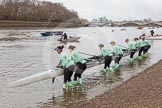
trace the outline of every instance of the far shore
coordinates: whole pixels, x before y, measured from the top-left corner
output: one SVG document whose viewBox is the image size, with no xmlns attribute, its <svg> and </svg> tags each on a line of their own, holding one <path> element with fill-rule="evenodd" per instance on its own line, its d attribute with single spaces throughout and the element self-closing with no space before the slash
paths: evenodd
<svg viewBox="0 0 162 108">
<path fill-rule="evenodd" d="M 78 27 L 82 27 L 84 26 L 80 23 L 75 23 L 59 22 L 43 22 L 27 21 L 0 21 L 0 29 L 31 29 L 29 28 L 36 29 L 44 29 L 48 28 L 46 29 L 55 28 L 73 28 Z"/>
</svg>

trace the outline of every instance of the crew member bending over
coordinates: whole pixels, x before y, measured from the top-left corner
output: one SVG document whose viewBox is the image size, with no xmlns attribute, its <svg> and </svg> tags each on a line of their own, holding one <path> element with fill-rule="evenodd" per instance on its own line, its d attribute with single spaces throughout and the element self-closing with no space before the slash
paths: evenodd
<svg viewBox="0 0 162 108">
<path fill-rule="evenodd" d="M 142 60 L 142 56 L 141 55 L 144 50 L 144 47 L 145 45 L 142 39 L 141 38 L 137 39 L 139 38 L 134 38 L 135 43 L 136 41 L 136 46 L 139 50 L 138 56 L 138 60 Z"/>
<path fill-rule="evenodd" d="M 75 67 L 74 64 L 74 60 L 72 60 L 70 55 L 69 55 L 64 52 L 63 51 L 64 46 L 59 46 L 55 49 L 60 56 L 58 66 L 56 67 L 59 67 L 60 69 L 60 67 L 64 69 L 64 78 L 63 89 L 67 89 L 68 86 L 72 86 L 71 78 Z"/>
<path fill-rule="evenodd" d="M 110 72 L 113 72 L 113 68 L 109 66 L 111 65 L 110 64 L 111 62 L 113 57 L 111 56 L 113 56 L 112 51 L 109 50 L 105 48 L 103 44 L 99 44 L 98 48 L 99 47 L 100 48 L 101 56 L 103 56 L 105 61 L 103 62 L 105 62 L 103 71 L 105 75 L 106 71 L 107 73 L 108 68 Z"/>
<path fill-rule="evenodd" d="M 145 40 L 145 37 L 142 38 L 142 39 L 145 45 L 144 48 L 143 53 L 144 57 L 147 57 L 148 55 L 148 51 L 151 47 L 151 42 L 149 40 Z"/>
<path fill-rule="evenodd" d="M 121 59 L 123 56 L 123 52 L 121 48 L 117 45 L 115 41 L 111 41 L 110 43 L 113 47 L 113 51 L 116 57 L 115 58 L 115 70 L 118 70 L 119 68 L 119 63 Z"/>
<path fill-rule="evenodd" d="M 125 38 L 125 42 L 128 44 L 128 48 L 130 52 L 130 63 L 133 63 L 134 59 L 133 57 L 136 52 L 136 47 L 135 43 L 129 41 L 128 37 L 126 40 Z"/>
<path fill-rule="evenodd" d="M 81 76 L 82 74 L 86 69 L 87 68 L 86 61 L 79 53 L 75 51 L 75 49 L 76 47 L 72 45 L 70 45 L 69 48 L 68 48 L 71 54 L 72 60 L 73 58 L 74 62 L 76 65 L 74 77 L 73 85 L 80 84 L 78 85 L 82 85 L 82 80 Z"/>
</svg>

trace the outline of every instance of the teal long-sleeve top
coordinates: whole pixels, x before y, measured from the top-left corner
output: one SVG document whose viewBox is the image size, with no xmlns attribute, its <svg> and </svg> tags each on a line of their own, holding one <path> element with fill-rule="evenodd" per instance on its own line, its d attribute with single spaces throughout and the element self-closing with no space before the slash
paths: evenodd
<svg viewBox="0 0 162 108">
<path fill-rule="evenodd" d="M 151 45 L 151 42 L 148 40 L 143 40 L 146 46 L 147 45 Z"/>
<path fill-rule="evenodd" d="M 115 45 L 113 46 L 113 50 L 115 54 L 116 55 L 123 54 L 123 52 L 121 48 L 117 45 Z"/>
<path fill-rule="evenodd" d="M 101 55 L 101 56 L 105 57 L 106 56 L 112 56 L 112 54 L 113 56 L 112 51 L 109 50 L 103 47 L 103 48 L 100 49 Z"/>
<path fill-rule="evenodd" d="M 136 49 L 136 44 L 132 42 L 129 42 L 128 44 L 128 48 L 129 50 L 133 50 Z"/>
<path fill-rule="evenodd" d="M 145 46 L 145 42 L 142 40 L 138 40 L 136 44 L 136 45 L 138 48 L 143 47 Z"/>
<path fill-rule="evenodd" d="M 71 52 L 71 56 L 74 61 L 75 64 L 79 63 L 78 62 L 83 64 L 86 63 L 85 57 L 84 59 L 79 53 L 74 50 L 74 51 Z"/>
<path fill-rule="evenodd" d="M 60 54 L 59 61 L 58 65 L 63 67 L 64 68 L 68 68 L 70 66 L 74 65 L 74 61 L 71 56 L 63 52 Z"/>
</svg>

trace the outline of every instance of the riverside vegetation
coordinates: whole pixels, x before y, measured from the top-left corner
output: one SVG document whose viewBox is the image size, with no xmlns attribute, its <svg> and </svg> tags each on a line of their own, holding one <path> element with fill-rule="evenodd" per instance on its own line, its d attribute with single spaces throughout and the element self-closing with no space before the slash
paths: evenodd
<svg viewBox="0 0 162 108">
<path fill-rule="evenodd" d="M 43 26 L 39 24 L 43 22 L 47 24 L 48 21 L 49 25 L 51 24 L 50 23 L 54 24 L 50 26 L 56 26 L 56 24 L 63 22 L 66 23 L 80 24 L 80 20 L 76 11 L 67 9 L 63 4 L 59 3 L 54 3 L 45 1 L 29 0 L 4 0 L 0 2 L 0 24 L 2 27 L 9 23 L 11 27 L 15 24 L 15 26 L 19 24 L 20 25 L 24 25 L 32 26 L 32 24 L 37 24 L 35 25 L 41 26 Z M 26 24 L 24 24 L 24 22 L 29 22 Z M 23 24 L 22 23 L 23 21 Z"/>
</svg>

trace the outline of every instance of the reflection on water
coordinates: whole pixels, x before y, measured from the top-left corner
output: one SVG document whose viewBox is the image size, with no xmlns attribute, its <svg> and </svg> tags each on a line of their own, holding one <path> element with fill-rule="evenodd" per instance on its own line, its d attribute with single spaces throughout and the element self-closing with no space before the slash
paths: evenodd
<svg viewBox="0 0 162 108">
<path fill-rule="evenodd" d="M 125 38 L 129 38 L 132 39 L 136 36 L 140 36 L 144 30 L 149 35 L 149 31 L 148 27 L 143 30 L 138 30 L 134 28 L 126 28 L 126 31 L 120 31 L 121 28 L 113 28 L 104 27 L 102 28 L 97 27 L 93 28 L 84 28 L 66 29 L 62 29 L 70 36 L 78 36 L 82 37 L 79 43 L 66 43 L 66 44 L 56 41 L 60 36 L 50 37 L 40 37 L 40 33 L 46 30 L 2 30 L 0 32 L 0 87 L 0 108 L 25 108 L 29 107 L 36 108 L 49 108 L 62 107 L 60 108 L 68 107 L 70 108 L 74 104 L 78 104 L 86 101 L 89 99 L 93 98 L 97 95 L 99 95 L 110 89 L 114 88 L 130 78 L 139 74 L 143 70 L 150 66 L 162 58 L 162 51 L 161 49 L 162 45 L 160 40 L 152 41 L 152 46 L 149 57 L 140 63 L 136 61 L 133 65 L 129 65 L 128 61 L 129 57 L 122 58 L 120 71 L 114 74 L 113 78 L 107 77 L 110 75 L 104 76 L 101 71 L 104 65 L 97 66 L 86 70 L 83 75 L 84 80 L 84 84 L 81 90 L 73 92 L 63 92 L 61 88 L 63 80 L 62 76 L 58 77 L 54 84 L 51 83 L 51 79 L 35 83 L 20 87 L 12 88 L 7 88 L 6 85 L 7 83 L 30 75 L 44 71 L 44 70 L 53 69 L 56 64 L 58 60 L 58 56 L 54 50 L 57 45 L 64 44 L 66 49 L 70 44 L 76 45 L 78 51 L 83 52 L 90 54 L 99 54 L 98 44 L 101 43 L 105 44 L 108 48 L 112 48 L 109 43 L 112 40 L 116 40 L 118 44 L 125 46 L 127 45 L 124 42 Z M 162 34 L 162 28 L 154 29 L 155 33 Z M 30 38 L 26 38 L 25 35 L 26 32 L 30 32 Z M 12 31 L 12 35 L 8 35 Z M 10 36 L 9 40 L 5 40 Z M 114 31 L 112 33 L 112 28 Z M 11 39 L 16 39 L 14 41 Z M 82 56 L 89 57 L 84 55 Z"/>
<path fill-rule="evenodd" d="M 62 96 L 58 97 L 52 96 L 52 98 L 47 101 L 49 102 L 45 103 L 38 103 L 40 104 L 36 107 L 44 108 L 57 107 L 61 107 L 62 108 L 67 107 L 74 103 L 75 103 L 79 102 L 77 103 L 84 101 L 84 100 L 86 96 L 87 95 L 83 92 L 64 92 Z"/>
</svg>

